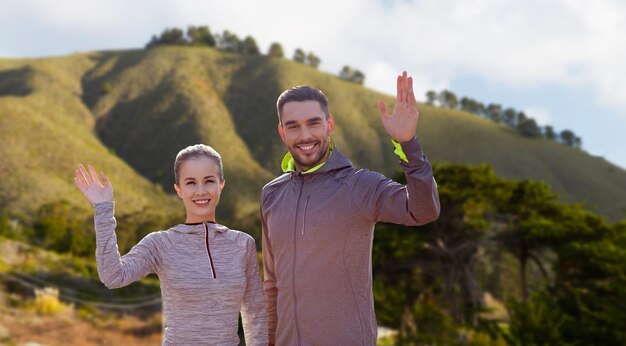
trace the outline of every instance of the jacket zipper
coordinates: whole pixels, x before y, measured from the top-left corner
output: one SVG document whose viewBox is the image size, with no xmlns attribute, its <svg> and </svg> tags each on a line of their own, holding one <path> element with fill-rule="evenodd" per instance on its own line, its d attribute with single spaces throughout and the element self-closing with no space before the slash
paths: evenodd
<svg viewBox="0 0 626 346">
<path fill-rule="evenodd" d="M 298 345 L 301 345 L 301 334 L 298 320 L 297 307 L 297 300 L 295 288 L 295 277 L 296 273 L 295 269 L 296 265 L 296 255 L 297 251 L 296 247 L 297 233 L 297 217 L 300 205 L 300 201 L 302 194 L 304 182 L 304 178 L 300 175 L 295 175 L 300 181 L 300 189 L 297 202 L 296 208 L 296 212 L 294 220 L 294 226 L 293 230 L 294 238 L 293 236 L 294 246 L 294 252 L 292 266 L 292 293 L 294 301 L 294 316 Z"/>
<path fill-rule="evenodd" d="M 215 269 L 210 250 L 209 241 L 209 236 L 208 227 L 206 223 L 203 223 L 203 224 L 205 228 L 205 246 L 209 262 L 210 263 L 211 275 L 213 279 L 216 279 Z"/>
<path fill-rule="evenodd" d="M 303 220 L 302 225 L 302 230 L 301 234 L 304 235 L 305 233 L 306 222 L 306 218 L 308 207 L 309 201 L 311 196 L 309 194 L 306 199 L 304 210 Z"/>
</svg>

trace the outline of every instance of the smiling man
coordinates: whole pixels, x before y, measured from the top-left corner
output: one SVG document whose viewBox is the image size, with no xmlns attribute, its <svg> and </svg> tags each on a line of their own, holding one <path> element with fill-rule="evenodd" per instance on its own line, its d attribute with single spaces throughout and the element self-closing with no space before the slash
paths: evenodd
<svg viewBox="0 0 626 346">
<path fill-rule="evenodd" d="M 263 234 L 264 285 L 270 345 L 375 345 L 377 330 L 372 291 L 371 252 L 375 224 L 382 221 L 408 225 L 420 225 L 434 221 L 438 217 L 440 208 L 438 194 L 431 167 L 423 152 L 415 134 L 419 115 L 410 77 L 404 72 L 397 80 L 397 97 L 394 112 L 390 116 L 383 101 L 379 101 L 378 106 L 384 127 L 392 139 L 407 179 L 407 185 L 401 185 L 377 173 L 362 169 L 356 169 L 331 141 L 335 122 L 328 109 L 328 102 L 322 91 L 306 86 L 299 86 L 285 91 L 278 97 L 277 108 L 279 118 L 278 131 L 288 151 L 282 163 L 284 174 L 263 187 L 261 206 Z"/>
</svg>

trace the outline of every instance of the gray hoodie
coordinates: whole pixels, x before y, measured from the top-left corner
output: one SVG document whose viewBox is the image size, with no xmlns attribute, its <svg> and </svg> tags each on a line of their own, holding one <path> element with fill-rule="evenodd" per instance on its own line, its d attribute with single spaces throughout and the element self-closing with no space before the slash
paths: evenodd
<svg viewBox="0 0 626 346">
<path fill-rule="evenodd" d="M 399 162 L 407 177 L 407 185 L 401 185 L 375 172 L 354 168 L 349 160 L 335 147 L 327 162 L 319 169 L 310 173 L 290 172 L 275 179 L 263 188 L 261 203 L 263 236 L 264 285 L 270 344 L 283 345 L 375 345 L 377 333 L 372 288 L 371 254 L 375 223 L 380 221 L 408 225 L 421 225 L 435 220 L 439 214 L 439 198 L 431 167 L 421 149 L 418 141 L 415 137 L 412 141 L 402 144 L 402 149 L 408 160 Z"/>
<path fill-rule="evenodd" d="M 163 345 L 238 345 L 238 317 L 241 310 L 246 343 L 250 345 L 267 345 L 267 330 L 263 295 L 255 243 L 252 237 L 242 232 L 231 230 L 224 226 L 208 222 L 190 225 L 180 224 L 164 231 L 150 233 L 125 255 L 120 257 L 115 231 L 114 202 L 107 202 L 94 205 L 94 214 L 97 246 L 96 256 L 99 278 L 109 288 L 123 287 L 154 272 L 159 276 L 163 300 L 163 308 L 165 323 Z"/>
</svg>

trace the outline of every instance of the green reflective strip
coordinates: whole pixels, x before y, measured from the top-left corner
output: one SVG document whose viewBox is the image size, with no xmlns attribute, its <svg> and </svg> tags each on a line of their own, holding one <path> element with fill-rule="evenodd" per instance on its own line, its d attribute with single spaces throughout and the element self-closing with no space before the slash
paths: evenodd
<svg viewBox="0 0 626 346">
<path fill-rule="evenodd" d="M 409 162 L 407 157 L 402 148 L 400 143 L 395 140 L 396 139 L 391 139 L 392 142 L 394 146 L 394 152 L 399 158 L 405 162 Z"/>
<path fill-rule="evenodd" d="M 288 151 L 283 158 L 281 163 L 281 167 L 284 173 L 287 173 L 296 170 L 295 161 L 292 156 Z M 327 161 L 325 161 L 317 165 L 302 173 L 304 174 L 311 173 L 316 171 L 322 167 Z M 329 148 L 330 150 L 329 159 L 333 152 L 334 144 L 331 137 L 329 144 Z"/>
</svg>

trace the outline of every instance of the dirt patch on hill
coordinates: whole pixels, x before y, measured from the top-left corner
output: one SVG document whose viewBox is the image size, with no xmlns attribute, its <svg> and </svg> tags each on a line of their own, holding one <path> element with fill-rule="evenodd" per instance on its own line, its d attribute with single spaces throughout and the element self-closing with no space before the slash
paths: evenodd
<svg viewBox="0 0 626 346">
<path fill-rule="evenodd" d="M 32 313 L 18 310 L 11 310 L 3 309 L 0 313 L 0 326 L 4 327 L 5 336 L 0 340 L 0 345 L 19 345 L 31 342 L 49 346 L 64 345 L 68 346 L 123 345 L 160 345 L 162 341 L 160 329 L 160 315 L 152 317 L 147 320 L 141 320 L 134 317 L 124 317 L 95 322 L 82 320 L 74 317 L 64 317 L 38 316 Z"/>
</svg>

